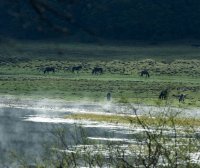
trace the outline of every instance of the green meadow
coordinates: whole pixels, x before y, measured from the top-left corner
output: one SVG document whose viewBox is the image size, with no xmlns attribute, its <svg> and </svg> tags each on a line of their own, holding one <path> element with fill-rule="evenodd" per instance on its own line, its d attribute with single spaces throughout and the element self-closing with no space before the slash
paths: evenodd
<svg viewBox="0 0 200 168">
<path fill-rule="evenodd" d="M 149 104 L 150 105 L 164 105 L 169 104 L 173 106 L 190 107 L 200 107 L 200 48 L 192 45 L 194 43 L 170 44 L 143 44 L 137 43 L 129 45 L 113 44 L 90 44 L 55 42 L 22 42 L 10 40 L 0 44 L 0 95 L 10 95 L 37 98 L 43 98 L 62 99 L 68 101 L 90 101 L 94 102 L 105 101 L 107 92 L 111 92 L 113 102 L 128 103 L 128 102 Z M 167 100 L 159 100 L 158 97 L 161 91 L 167 88 L 171 89 Z M 102 75 L 92 75 L 92 70 L 95 67 L 102 67 L 104 72 Z M 150 74 L 150 78 L 141 77 L 140 72 L 144 69 L 148 69 Z M 44 67 L 55 67 L 56 71 L 55 73 L 50 72 L 45 74 L 43 73 Z M 187 94 L 186 98 L 184 103 L 179 103 L 176 95 Z M 71 73 L 71 67 L 80 65 L 84 66 L 79 72 Z"/>
</svg>

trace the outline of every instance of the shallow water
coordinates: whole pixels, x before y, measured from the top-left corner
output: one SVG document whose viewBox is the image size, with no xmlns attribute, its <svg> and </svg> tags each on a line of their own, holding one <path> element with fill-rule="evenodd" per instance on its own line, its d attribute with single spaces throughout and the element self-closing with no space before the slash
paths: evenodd
<svg viewBox="0 0 200 168">
<path fill-rule="evenodd" d="M 100 137 L 105 137 L 107 128 L 108 128 L 107 135 L 110 134 L 111 127 L 104 124 L 93 122 L 88 123 L 88 121 L 82 122 L 71 120 L 66 120 L 61 117 L 70 113 L 70 111 L 57 111 L 59 112 L 54 111 L 48 112 L 50 111 L 40 110 L 36 109 L 28 110 L 28 108 L 10 107 L 2 107 L 0 110 L 0 151 L 2 155 L 0 159 L 1 165 L 10 165 L 10 153 L 15 151 L 19 156 L 19 154 L 27 157 L 28 158 L 35 158 L 39 157 L 42 152 L 42 145 L 51 142 L 52 136 L 50 132 L 57 127 L 63 127 L 73 133 L 75 130 L 74 124 L 78 124 L 85 125 L 84 129 L 91 138 Z M 124 136 L 120 133 L 117 135 L 108 135 L 112 138 L 118 137 L 122 138 Z M 116 128 L 119 129 L 120 127 L 123 128 L 122 126 L 114 126 L 113 124 L 112 129 Z M 68 139 L 68 141 L 71 145 L 73 139 Z"/>
<path fill-rule="evenodd" d="M 115 106 L 112 104 L 103 104 L 105 105 L 97 104 L 79 104 L 67 103 L 65 104 L 61 103 L 56 105 L 51 103 L 38 102 L 34 105 L 29 102 L 16 102 L 12 102 L 6 103 L 0 102 L 0 152 L 2 153 L 2 157 L 0 159 L 2 165 L 12 165 L 10 161 L 10 152 L 15 151 L 19 154 L 24 155 L 28 158 L 39 158 L 42 153 L 42 145 L 49 143 L 54 140 L 51 131 L 57 127 L 63 127 L 73 133 L 76 131 L 74 125 L 81 125 L 86 132 L 89 140 L 104 143 L 109 141 L 121 143 L 122 146 L 126 144 L 138 144 L 137 137 L 146 131 L 144 128 L 132 125 L 113 123 L 98 122 L 83 120 L 63 119 L 63 116 L 73 113 L 86 113 L 105 114 L 109 115 L 113 114 L 120 115 L 134 115 L 132 110 L 123 110 L 127 107 L 121 106 Z M 139 106 L 137 106 L 137 113 L 141 115 L 147 114 L 150 109 L 152 113 L 158 113 L 161 109 L 153 107 L 144 107 L 139 109 Z M 174 132 L 167 128 L 163 129 L 163 134 L 173 138 L 174 136 Z M 186 136 L 185 132 L 180 128 L 176 129 L 180 131 L 178 137 L 182 138 Z M 72 145 L 74 141 L 70 136 L 67 141 Z M 191 153 L 191 156 L 194 161 L 197 158 L 196 155 Z M 150 128 L 148 131 L 156 133 L 155 128 Z M 191 115 L 191 110 L 190 113 L 187 111 L 185 112 Z M 163 109 L 164 112 L 167 109 Z M 199 113 L 198 109 L 197 111 L 198 115 Z M 127 153 L 131 153 L 128 150 Z M 142 143 L 142 140 L 139 142 Z M 148 109 L 145 111 L 144 109 Z"/>
</svg>

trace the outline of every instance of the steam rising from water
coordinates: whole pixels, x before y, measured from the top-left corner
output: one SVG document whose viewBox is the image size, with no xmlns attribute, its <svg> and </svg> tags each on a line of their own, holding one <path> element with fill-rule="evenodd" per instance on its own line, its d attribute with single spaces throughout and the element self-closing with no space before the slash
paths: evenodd
<svg viewBox="0 0 200 168">
<path fill-rule="evenodd" d="M 81 103 L 67 102 L 55 100 L 45 99 L 40 100 L 22 99 L 16 99 L 12 97 L 5 97 L 0 100 L 0 114 L 2 119 L 1 123 L 0 132 L 1 135 L 0 140 L 0 146 L 2 150 L 7 149 L 9 141 L 13 145 L 17 145 L 20 143 L 27 142 L 25 147 L 23 143 L 24 148 L 32 146 L 33 153 L 38 147 L 37 144 L 32 144 L 33 141 L 37 142 L 41 135 L 45 134 L 44 130 L 38 128 L 40 127 L 39 124 L 49 124 L 53 125 L 58 124 L 66 124 L 70 125 L 79 124 L 85 128 L 100 129 L 105 130 L 109 133 L 113 133 L 124 136 L 127 136 L 135 134 L 139 134 L 145 131 L 142 127 L 132 125 L 124 124 L 118 124 L 102 122 L 98 122 L 83 120 L 64 119 L 63 116 L 68 114 L 77 113 L 89 113 L 109 115 L 129 115 L 134 116 L 133 109 L 136 109 L 138 115 L 148 115 L 150 111 L 152 115 L 156 114 L 161 113 L 168 111 L 168 107 L 163 108 L 147 106 L 137 105 L 132 105 L 129 107 L 122 105 L 118 105 L 110 103 L 90 103 L 85 102 Z M 89 136 L 88 139 L 96 141 L 111 141 L 124 142 L 132 144 L 136 143 L 134 139 L 123 137 L 111 137 Z M 200 109 L 188 109 L 181 113 L 181 115 L 186 116 L 191 116 L 200 117 Z M 162 131 L 165 134 L 173 137 L 174 135 L 173 131 L 167 129 Z M 199 153 L 194 153 L 196 154 L 191 154 L 191 158 L 195 160 Z M 30 128 L 26 128 L 23 124 L 27 124 L 25 123 L 30 123 Z M 183 128 L 179 128 L 179 131 L 184 137 L 185 133 L 180 131 Z M 20 121 L 15 121 L 16 117 L 22 121 L 22 126 Z M 152 128 L 147 131 L 151 131 L 155 133 L 155 129 Z M 183 111 L 175 108 L 172 110 L 179 111 Z M 9 133 L 10 137 L 4 136 Z M 29 132 L 33 133 L 31 138 Z M 17 140 L 19 136 L 18 142 Z"/>
<path fill-rule="evenodd" d="M 114 114 L 123 115 L 135 115 L 134 110 L 136 110 L 137 114 L 140 115 L 147 115 L 150 113 L 154 115 L 154 114 L 165 113 L 171 111 L 178 113 L 183 116 L 186 117 L 193 117 L 197 118 L 198 116 L 200 119 L 200 109 L 183 109 L 177 108 L 161 107 L 147 106 L 140 104 L 131 104 L 130 106 L 126 106 L 118 104 L 114 104 L 109 102 L 96 103 L 80 102 L 66 102 L 61 100 L 43 99 L 39 100 L 27 99 L 23 99 L 6 96 L 0 99 L 0 108 L 9 108 L 22 109 L 33 110 L 39 113 L 37 114 L 44 113 L 50 115 L 54 114 L 73 113 L 90 113 L 99 114 L 110 115 Z"/>
</svg>

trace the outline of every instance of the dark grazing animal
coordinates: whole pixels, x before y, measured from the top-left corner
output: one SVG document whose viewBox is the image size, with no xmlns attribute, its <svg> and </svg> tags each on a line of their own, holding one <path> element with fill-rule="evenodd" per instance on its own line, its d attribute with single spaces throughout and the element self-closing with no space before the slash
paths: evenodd
<svg viewBox="0 0 200 168">
<path fill-rule="evenodd" d="M 110 101 L 111 99 L 111 93 L 109 93 L 111 92 L 107 93 L 107 101 Z"/>
<path fill-rule="evenodd" d="M 184 102 L 186 95 L 184 94 L 180 94 L 179 97 L 179 102 Z"/>
<path fill-rule="evenodd" d="M 53 67 L 46 67 L 43 72 L 44 72 L 44 75 L 47 71 L 49 74 L 50 71 L 54 73 L 55 73 L 55 68 Z"/>
<path fill-rule="evenodd" d="M 101 74 L 103 73 L 103 68 L 101 68 L 95 67 L 92 71 L 93 76 L 94 75 Z"/>
<path fill-rule="evenodd" d="M 172 95 L 177 98 L 178 98 L 179 103 L 182 102 L 184 102 L 187 95 L 188 94 L 182 94 L 182 93 L 179 95 Z"/>
<path fill-rule="evenodd" d="M 179 95 L 172 95 L 177 98 L 178 98 L 179 102 L 180 104 L 180 102 L 184 102 L 185 98 L 186 98 L 187 94 L 181 94 Z"/>
<path fill-rule="evenodd" d="M 162 91 L 161 90 L 159 97 L 159 99 L 163 100 L 167 98 L 169 91 L 170 90 L 166 89 Z"/>
<path fill-rule="evenodd" d="M 77 72 L 79 72 L 82 68 L 81 64 L 80 66 L 76 66 L 72 67 L 72 71 L 74 74 L 75 70 Z"/>
<path fill-rule="evenodd" d="M 141 76 L 146 75 L 146 77 L 150 77 L 150 75 L 148 71 L 147 70 L 143 70 L 142 72 L 141 70 Z"/>
</svg>

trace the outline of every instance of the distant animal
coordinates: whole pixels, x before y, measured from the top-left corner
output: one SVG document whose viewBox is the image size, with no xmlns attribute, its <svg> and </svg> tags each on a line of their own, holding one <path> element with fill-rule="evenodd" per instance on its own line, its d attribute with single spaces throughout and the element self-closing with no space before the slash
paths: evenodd
<svg viewBox="0 0 200 168">
<path fill-rule="evenodd" d="M 186 95 L 182 94 L 180 95 L 179 96 L 179 102 L 184 102 Z"/>
<path fill-rule="evenodd" d="M 111 93 L 109 93 L 111 92 L 107 93 L 107 101 L 110 101 L 111 99 Z"/>
<path fill-rule="evenodd" d="M 101 74 L 103 73 L 103 68 L 101 68 L 95 67 L 92 71 L 93 76 L 94 75 Z"/>
<path fill-rule="evenodd" d="M 75 70 L 77 72 L 79 72 L 82 68 L 81 64 L 80 66 L 76 66 L 72 67 L 72 71 L 74 74 Z"/>
<path fill-rule="evenodd" d="M 141 76 L 146 75 L 146 77 L 150 77 L 150 75 L 148 71 L 146 70 L 142 70 L 141 72 Z"/>
<path fill-rule="evenodd" d="M 164 89 L 166 90 L 163 90 L 160 92 L 159 99 L 163 100 L 167 98 L 169 90 L 168 89 Z"/>
<path fill-rule="evenodd" d="M 49 74 L 50 71 L 54 73 L 55 73 L 55 68 L 53 67 L 46 67 L 43 72 L 44 72 L 44 75 L 47 71 Z"/>
<path fill-rule="evenodd" d="M 178 95 L 172 95 L 178 98 L 179 102 L 180 104 L 180 102 L 184 102 L 185 98 L 186 98 L 187 94 L 182 94 Z"/>
</svg>

